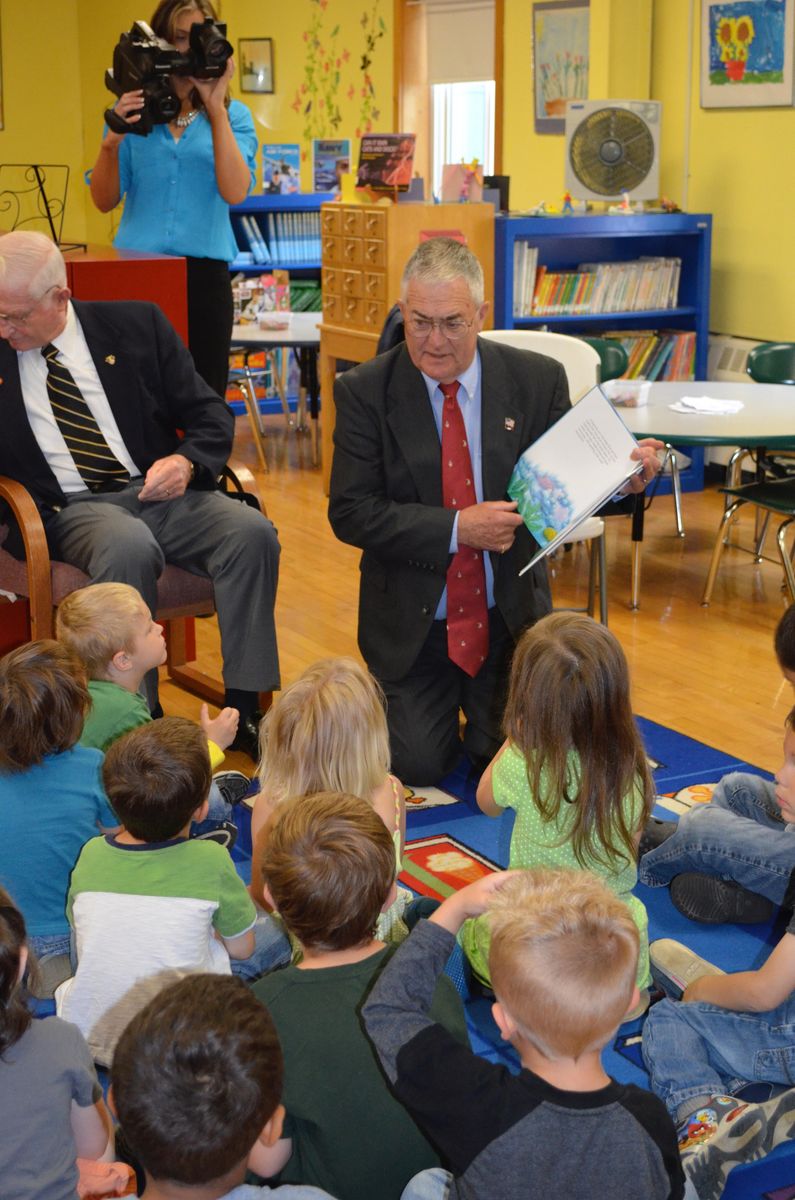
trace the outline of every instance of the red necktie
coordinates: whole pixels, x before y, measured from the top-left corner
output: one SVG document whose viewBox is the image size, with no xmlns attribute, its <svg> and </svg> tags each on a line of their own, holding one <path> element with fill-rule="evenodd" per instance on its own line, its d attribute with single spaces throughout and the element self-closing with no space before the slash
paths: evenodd
<svg viewBox="0 0 795 1200">
<path fill-rule="evenodd" d="M 447 572 L 447 626 L 449 658 L 472 678 L 476 675 L 485 661 L 488 651 L 488 617 L 485 576 L 482 551 L 463 545 L 455 554 Z M 459 381 L 439 385 L 444 397 L 441 435 L 443 503 L 445 507 L 459 510 L 477 503 L 472 466 L 464 422 L 457 398 Z"/>
</svg>

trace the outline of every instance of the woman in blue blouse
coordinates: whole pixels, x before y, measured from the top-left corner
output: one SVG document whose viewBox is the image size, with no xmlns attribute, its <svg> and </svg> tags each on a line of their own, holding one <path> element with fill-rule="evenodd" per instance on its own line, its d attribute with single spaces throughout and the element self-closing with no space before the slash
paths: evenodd
<svg viewBox="0 0 795 1200">
<path fill-rule="evenodd" d="M 155 125 L 148 137 L 120 135 L 107 128 L 91 178 L 91 198 L 102 213 L 112 210 L 124 196 L 125 205 L 115 243 L 116 247 L 183 256 L 187 259 L 189 345 L 198 373 L 223 397 L 226 387 L 233 312 L 229 262 L 238 254 L 228 206 L 244 200 L 253 184 L 257 140 L 251 115 L 243 103 L 228 98 L 228 84 L 235 67 L 231 57 L 223 77 L 207 80 L 171 75 L 169 84 L 181 103 L 180 113 L 168 125 Z M 209 0 L 161 0 L 151 20 L 153 32 L 187 54 L 191 26 L 216 15 Z M 142 92 L 134 91 L 121 96 L 114 108 L 131 126 L 140 119 Z"/>
</svg>

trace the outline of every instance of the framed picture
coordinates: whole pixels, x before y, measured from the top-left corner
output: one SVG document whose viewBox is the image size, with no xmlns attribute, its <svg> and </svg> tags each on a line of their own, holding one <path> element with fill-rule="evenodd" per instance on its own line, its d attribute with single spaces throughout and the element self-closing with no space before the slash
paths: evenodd
<svg viewBox="0 0 795 1200">
<path fill-rule="evenodd" d="M 238 67 L 241 91 L 251 93 L 274 93 L 273 54 L 273 38 L 257 38 L 255 39 L 239 39 Z"/>
<path fill-rule="evenodd" d="M 701 106 L 707 108 L 720 107 L 789 106 L 793 104 L 793 53 L 795 0 L 702 0 L 701 47 Z"/>
<path fill-rule="evenodd" d="M 536 133 L 563 133 L 565 129 L 565 117 L 567 100 L 588 99 L 589 35 L 589 0 L 556 0 L 556 2 L 533 3 L 533 39 L 534 127 Z"/>
</svg>

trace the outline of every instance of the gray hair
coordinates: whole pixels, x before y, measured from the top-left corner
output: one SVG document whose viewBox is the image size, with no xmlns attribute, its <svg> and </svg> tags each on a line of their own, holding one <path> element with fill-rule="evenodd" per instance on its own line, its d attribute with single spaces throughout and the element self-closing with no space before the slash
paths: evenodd
<svg viewBox="0 0 795 1200">
<path fill-rule="evenodd" d="M 454 239 L 446 237 L 432 237 L 418 246 L 406 264 L 401 281 L 401 296 L 405 300 L 409 282 L 414 279 L 430 283 L 451 282 L 462 277 L 468 285 L 474 305 L 480 306 L 484 300 L 484 279 L 482 267 L 475 255 L 464 245 Z"/>
<path fill-rule="evenodd" d="M 15 231 L 0 236 L 0 286 L 13 291 L 25 292 L 32 299 L 43 296 L 51 287 L 66 287 L 66 269 L 63 257 L 59 249 L 51 239 L 40 232 Z"/>
</svg>

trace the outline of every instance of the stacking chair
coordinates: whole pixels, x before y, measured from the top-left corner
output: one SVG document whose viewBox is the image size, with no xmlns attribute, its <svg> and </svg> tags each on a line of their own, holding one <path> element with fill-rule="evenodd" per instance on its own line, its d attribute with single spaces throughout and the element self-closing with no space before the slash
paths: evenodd
<svg viewBox="0 0 795 1200">
<path fill-rule="evenodd" d="M 761 561 L 761 544 L 771 514 L 785 517 L 777 530 L 777 546 L 791 600 L 795 604 L 795 572 L 792 565 L 792 553 L 786 550 L 786 536 L 788 528 L 795 520 L 795 477 L 786 479 L 764 480 L 746 485 L 721 489 L 727 496 L 735 498 L 724 511 L 711 558 L 705 589 L 702 598 L 702 605 L 709 605 L 724 545 L 724 534 L 739 508 L 749 502 L 765 515 L 762 536 L 756 547 L 756 562 Z"/>
<path fill-rule="evenodd" d="M 90 578 L 75 566 L 51 560 L 42 521 L 32 498 L 22 484 L 0 475 L 0 498 L 11 510 L 22 534 L 25 553 L 25 561 L 16 559 L 2 547 L 8 533 L 8 526 L 0 525 L 0 592 L 24 598 L 28 601 L 30 636 L 33 640 L 54 637 L 54 609 L 66 595 L 90 584 Z M 210 580 L 168 563 L 158 581 L 158 598 L 155 619 L 164 625 L 167 645 L 167 670 L 172 683 L 218 707 L 224 700 L 224 683 L 201 671 L 195 664 L 192 648 L 193 638 L 188 622 L 192 617 L 213 615 L 215 609 L 213 588 Z M 233 488 L 245 499 L 255 499 L 254 479 L 246 469 L 239 468 L 237 474 L 230 472 Z M 271 694 L 261 694 L 260 705 L 264 711 L 270 706 Z M 241 484 L 244 480 L 249 491 L 243 493 Z"/>
<path fill-rule="evenodd" d="M 561 363 L 566 371 L 572 403 L 576 403 L 582 396 L 599 382 L 601 360 L 598 351 L 583 339 L 544 331 L 510 330 L 489 330 L 480 334 L 483 338 L 548 355 Z M 600 621 L 606 626 L 608 621 L 606 562 L 604 520 L 596 515 L 587 518 L 569 534 L 564 544 L 573 544 L 585 541 L 589 542 L 590 562 L 588 589 L 588 603 L 585 610 L 593 617 L 595 608 L 595 593 L 598 585 L 600 604 Z"/>
</svg>

